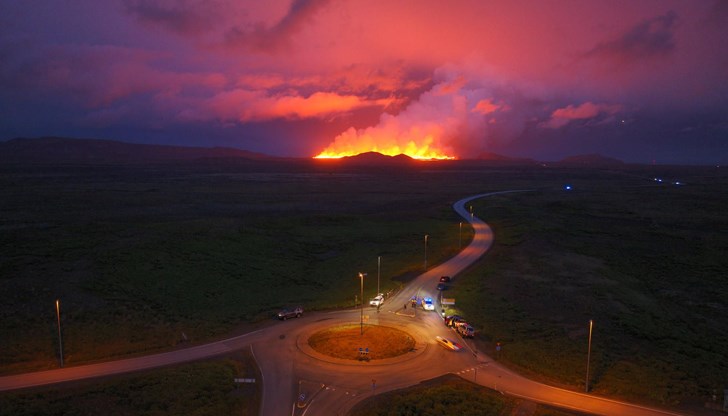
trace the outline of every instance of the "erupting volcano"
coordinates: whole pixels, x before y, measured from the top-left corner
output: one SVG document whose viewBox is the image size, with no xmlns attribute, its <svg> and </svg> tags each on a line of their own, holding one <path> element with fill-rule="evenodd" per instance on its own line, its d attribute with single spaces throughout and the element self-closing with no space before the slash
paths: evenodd
<svg viewBox="0 0 728 416">
<path fill-rule="evenodd" d="M 335 159 L 352 156 L 369 152 L 376 152 L 388 156 L 405 155 L 417 160 L 451 160 L 456 159 L 451 149 L 440 145 L 435 131 L 426 133 L 417 128 L 405 135 L 399 135 L 395 134 L 389 135 L 379 129 L 369 129 L 357 131 L 352 127 L 339 136 L 324 150 L 314 157 L 318 159 Z"/>
<path fill-rule="evenodd" d="M 453 156 L 443 154 L 436 150 L 424 148 L 417 148 L 416 143 L 410 143 L 405 150 L 395 146 L 387 149 L 380 149 L 376 147 L 371 149 L 357 150 L 343 150 L 339 151 L 326 149 L 313 158 L 320 159 L 336 159 L 359 155 L 364 153 L 373 152 L 379 153 L 383 155 L 390 156 L 406 155 L 414 159 L 425 160 L 450 160 L 457 159 Z"/>
</svg>

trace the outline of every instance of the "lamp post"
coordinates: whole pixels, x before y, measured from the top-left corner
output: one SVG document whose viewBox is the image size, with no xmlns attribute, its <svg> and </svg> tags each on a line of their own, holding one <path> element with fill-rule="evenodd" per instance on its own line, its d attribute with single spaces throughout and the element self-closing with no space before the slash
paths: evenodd
<svg viewBox="0 0 728 416">
<path fill-rule="evenodd" d="M 593 320 L 589 320 L 589 325 L 588 349 L 587 364 L 586 371 L 585 392 L 589 393 L 589 370 L 590 358 L 591 342 L 592 336 Z"/>
<path fill-rule="evenodd" d="M 463 248 L 462 247 L 462 220 L 459 224 L 459 249 Z"/>
<path fill-rule="evenodd" d="M 381 256 L 378 256 L 378 260 L 377 277 L 377 296 L 380 292 L 380 278 L 381 260 Z"/>
<path fill-rule="evenodd" d="M 60 317 L 60 307 L 59 300 L 56 300 L 57 321 L 58 331 L 59 342 L 60 362 L 60 367 L 64 367 L 63 358 L 62 338 L 61 334 Z"/>
<path fill-rule="evenodd" d="M 359 275 L 360 279 L 360 287 L 361 303 L 360 324 L 360 335 L 363 335 L 363 283 L 364 277 L 368 274 L 364 273 L 361 273 L 360 271 Z"/>
<path fill-rule="evenodd" d="M 424 269 L 426 272 L 427 268 L 427 244 L 429 235 L 428 237 L 427 233 L 424 237 L 425 252 L 424 259 Z"/>
</svg>

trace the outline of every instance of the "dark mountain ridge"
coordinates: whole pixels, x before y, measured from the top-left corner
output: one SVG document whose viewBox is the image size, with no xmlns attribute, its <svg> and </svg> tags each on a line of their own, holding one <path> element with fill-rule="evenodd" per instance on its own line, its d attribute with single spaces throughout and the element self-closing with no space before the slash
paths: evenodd
<svg viewBox="0 0 728 416">
<path fill-rule="evenodd" d="M 215 158 L 238 158 L 258 160 L 275 159 L 271 156 L 233 148 L 215 147 L 210 148 L 144 144 L 130 143 L 110 140 L 94 139 L 77 139 L 54 137 L 43 137 L 39 138 L 17 138 L 4 142 L 0 142 L 0 163 L 92 163 L 115 164 L 182 161 Z"/>
<path fill-rule="evenodd" d="M 142 144 L 100 139 L 81 139 L 57 137 L 41 137 L 39 138 L 17 138 L 0 143 L 0 163 L 12 164 L 119 164 L 167 163 L 193 161 L 218 161 L 226 159 L 232 161 L 253 161 L 264 163 L 271 161 L 304 161 L 310 158 L 281 158 L 239 149 L 223 147 L 195 147 L 149 144 Z M 358 155 L 331 160 L 316 160 L 325 164 L 329 163 L 344 166 L 413 166 L 431 162 L 417 160 L 405 155 L 388 156 L 377 152 L 366 152 Z M 509 164 L 539 164 L 534 159 L 514 158 L 484 151 L 472 159 L 437 161 L 438 164 L 448 165 L 453 163 L 462 164 L 483 163 L 500 165 Z M 596 154 L 587 154 L 568 157 L 549 165 L 574 166 L 608 167 L 625 165 L 620 160 Z"/>
<path fill-rule="evenodd" d="M 584 155 L 578 155 L 567 157 L 556 163 L 566 165 L 595 166 L 609 166 L 624 165 L 623 161 L 613 158 L 604 156 L 599 154 L 588 154 Z"/>
</svg>

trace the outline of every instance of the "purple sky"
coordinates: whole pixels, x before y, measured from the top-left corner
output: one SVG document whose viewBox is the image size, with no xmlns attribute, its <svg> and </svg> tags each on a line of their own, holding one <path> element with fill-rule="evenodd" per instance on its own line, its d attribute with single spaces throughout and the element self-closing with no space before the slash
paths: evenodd
<svg viewBox="0 0 728 416">
<path fill-rule="evenodd" d="M 130 142 L 234 147 L 281 156 L 314 156 L 325 150 L 336 154 L 372 150 L 426 155 L 431 153 L 467 158 L 486 152 L 554 161 L 573 154 L 598 153 L 631 162 L 649 163 L 728 164 L 728 0 L 489 1 L 267 0 L 79 0 L 67 1 L 0 1 L 0 140 L 47 135 L 121 140 Z"/>
</svg>

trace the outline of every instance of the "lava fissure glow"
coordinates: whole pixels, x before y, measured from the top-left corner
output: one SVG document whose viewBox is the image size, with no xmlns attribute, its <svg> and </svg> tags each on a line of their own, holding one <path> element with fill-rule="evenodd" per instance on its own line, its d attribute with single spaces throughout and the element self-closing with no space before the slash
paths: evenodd
<svg viewBox="0 0 728 416">
<path fill-rule="evenodd" d="M 427 134 L 416 138 L 402 137 L 396 137 L 385 135 L 375 134 L 371 131 L 360 132 L 350 129 L 340 135 L 324 150 L 314 157 L 318 159 L 335 159 L 353 156 L 369 152 L 376 152 L 386 156 L 392 156 L 405 155 L 414 159 L 423 160 L 452 160 L 457 158 L 449 150 L 436 145 L 440 141 L 435 139 L 433 134 Z"/>
<path fill-rule="evenodd" d="M 339 159 L 345 157 L 349 157 L 368 152 L 375 152 L 387 156 L 392 156 L 405 155 L 417 160 L 453 160 L 457 157 L 447 155 L 434 151 L 421 152 L 417 151 L 414 153 L 409 153 L 405 151 L 393 150 L 386 150 L 384 151 L 376 149 L 369 149 L 371 150 L 357 151 L 359 152 L 351 151 L 334 152 L 326 150 L 313 157 L 316 159 Z"/>
</svg>

